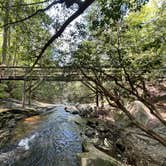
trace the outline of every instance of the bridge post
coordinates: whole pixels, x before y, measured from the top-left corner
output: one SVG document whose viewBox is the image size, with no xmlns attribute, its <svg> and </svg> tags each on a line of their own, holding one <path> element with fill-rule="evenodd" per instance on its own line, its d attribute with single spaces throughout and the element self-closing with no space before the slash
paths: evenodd
<svg viewBox="0 0 166 166">
<path fill-rule="evenodd" d="M 26 100 L 26 90 L 27 76 L 28 71 L 29 72 L 25 67 L 24 72 L 24 79 L 23 86 L 22 99 L 22 107 L 25 108 Z"/>
<path fill-rule="evenodd" d="M 101 107 L 104 108 L 104 97 L 102 93 L 101 96 Z"/>
<path fill-rule="evenodd" d="M 5 77 L 5 69 L 6 65 L 4 64 L 0 64 L 0 78 L 1 78 Z M 3 67 L 4 67 L 4 68 L 3 69 Z"/>
<path fill-rule="evenodd" d="M 28 105 L 31 106 L 31 98 L 32 86 L 32 80 L 30 80 L 29 83 L 28 88 L 29 86 L 28 90 L 29 88 L 28 95 Z"/>
<path fill-rule="evenodd" d="M 26 79 L 24 79 L 23 86 L 22 99 L 22 107 L 25 108 L 26 96 Z"/>
</svg>

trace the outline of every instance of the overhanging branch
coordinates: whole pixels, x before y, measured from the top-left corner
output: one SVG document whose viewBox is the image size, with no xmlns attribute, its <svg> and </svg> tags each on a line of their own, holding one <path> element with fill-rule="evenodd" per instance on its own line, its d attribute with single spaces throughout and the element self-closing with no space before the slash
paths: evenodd
<svg viewBox="0 0 166 166">
<path fill-rule="evenodd" d="M 30 19 L 38 14 L 39 14 L 48 10 L 55 5 L 59 3 L 61 3 L 61 1 L 59 0 L 60 1 L 55 1 L 51 3 L 51 4 L 46 7 L 42 9 L 37 10 L 37 11 L 30 15 L 26 17 L 16 21 L 12 22 L 9 23 L 2 26 L 3 27 L 7 27 L 5 26 L 16 24 L 22 22 L 23 22 Z"/>
<path fill-rule="evenodd" d="M 27 3 L 23 4 L 23 3 L 17 5 L 13 5 L 10 7 L 17 7 L 18 5 L 21 6 L 30 6 L 42 4 L 48 2 L 50 0 L 46 0 L 37 2 Z"/>
<path fill-rule="evenodd" d="M 76 12 L 69 17 L 61 27 L 48 41 L 44 46 L 41 51 L 39 55 L 34 63 L 31 68 L 31 69 L 30 73 L 32 71 L 34 66 L 38 63 L 39 60 L 42 56 L 47 48 L 61 35 L 69 24 L 84 12 L 95 0 L 86 0 Z"/>
</svg>

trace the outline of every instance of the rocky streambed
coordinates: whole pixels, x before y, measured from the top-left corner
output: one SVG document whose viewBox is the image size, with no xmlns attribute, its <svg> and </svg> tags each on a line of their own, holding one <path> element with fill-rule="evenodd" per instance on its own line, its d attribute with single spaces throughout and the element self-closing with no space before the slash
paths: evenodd
<svg viewBox="0 0 166 166">
<path fill-rule="evenodd" d="M 162 145 L 158 142 L 152 139 L 139 129 L 133 126 L 127 118 L 120 115 L 120 117 L 116 119 L 114 117 L 114 121 L 110 118 L 111 119 L 102 118 L 103 115 L 98 115 L 97 118 L 93 107 L 88 106 L 79 106 L 74 107 L 70 107 L 66 108 L 66 111 L 75 114 L 80 114 L 81 118 L 78 115 L 74 122 L 83 129 L 81 134 L 84 140 L 83 147 L 84 152 L 79 155 L 81 159 L 82 165 L 90 166 L 94 164 L 96 166 L 100 163 L 99 165 L 114 165 L 112 166 L 121 165 L 144 166 L 166 166 L 166 147 Z M 139 110 L 136 110 L 136 117 L 138 120 L 142 120 L 142 123 L 147 123 L 155 131 L 159 133 L 164 137 L 166 137 L 166 127 L 161 124 L 157 122 L 150 125 L 151 121 L 146 113 L 145 107 L 141 103 L 137 102 L 138 104 L 135 109 L 139 108 Z M 139 118 L 142 116 L 144 118 Z"/>
<path fill-rule="evenodd" d="M 4 165 L 2 166 L 15 165 L 23 165 L 36 163 L 41 166 L 42 164 L 47 165 L 54 166 L 55 163 L 64 166 L 70 161 L 71 166 L 77 165 L 86 166 L 119 166 L 123 165 L 142 166 L 166 166 L 166 149 L 164 146 L 150 138 L 143 132 L 133 126 L 127 119 L 120 116 L 120 120 L 117 118 L 111 118 L 105 117 L 109 111 L 104 111 L 104 113 L 96 113 L 94 108 L 86 106 L 82 108 L 78 106 L 68 106 L 66 107 L 63 105 L 56 107 L 52 105 L 46 106 L 40 106 L 37 104 L 31 108 L 22 109 L 16 104 L 11 106 L 12 100 L 10 107 L 1 109 L 0 114 L 0 139 L 1 149 L 0 160 Z M 158 124 L 153 124 L 154 131 L 155 130 L 164 136 L 166 132 L 165 126 Z M 17 147 L 12 148 L 11 145 L 8 149 L 8 143 L 9 143 Z M 144 118 L 147 123 L 148 119 Z M 62 158 L 61 162 L 58 158 Z M 135 115 L 140 115 L 142 112 Z M 77 160 L 76 157 L 76 152 L 77 154 Z M 7 164 L 5 165 L 4 160 Z"/>
<path fill-rule="evenodd" d="M 22 108 L 21 103 L 20 101 L 12 99 L 7 99 L 9 100 L 0 100 L 0 148 L 2 148 L 7 145 L 7 144 L 11 138 L 12 138 L 14 129 L 17 123 L 18 122 L 23 119 L 41 114 L 42 113 L 49 111 L 49 109 L 53 107 L 54 106 L 50 105 L 42 106 L 38 104 L 34 104 L 32 107 L 28 107 Z"/>
<path fill-rule="evenodd" d="M 12 138 L 9 142 L 7 147 L 2 149 L 0 155 L 0 165 L 3 166 L 52 166 L 78 166 L 78 162 L 77 153 L 82 152 L 82 140 L 81 140 L 79 127 L 75 124 L 73 120 L 74 116 L 64 111 L 64 105 L 56 105 L 48 111 L 41 114 L 37 116 L 33 116 L 20 121 L 19 121 L 14 129 L 14 132 Z"/>
</svg>

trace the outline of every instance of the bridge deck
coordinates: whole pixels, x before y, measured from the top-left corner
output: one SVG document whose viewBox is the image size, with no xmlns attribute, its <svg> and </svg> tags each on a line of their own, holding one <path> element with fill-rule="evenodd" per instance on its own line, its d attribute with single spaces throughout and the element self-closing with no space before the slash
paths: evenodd
<svg viewBox="0 0 166 166">
<path fill-rule="evenodd" d="M 16 66 L 17 67 L 11 66 L 0 66 L 0 79 L 1 81 L 6 80 L 36 80 L 55 81 L 62 81 L 66 82 L 77 81 L 81 81 L 85 78 L 84 77 L 81 73 L 79 73 L 77 69 L 72 68 L 68 67 L 34 67 L 32 72 L 29 74 L 28 74 L 31 69 L 30 67 L 26 67 Z"/>
<path fill-rule="evenodd" d="M 63 81 L 67 82 L 74 81 L 81 81 L 85 79 L 85 77 L 81 74 L 77 68 L 66 66 L 68 67 L 56 67 L 52 66 L 48 67 L 34 67 L 32 72 L 29 74 L 28 74 L 31 69 L 30 67 L 26 66 L 4 66 L 0 65 L 0 80 L 36 80 L 55 81 Z M 112 69 L 108 67 L 103 67 L 102 70 L 104 70 L 109 74 L 111 74 L 113 70 L 120 70 L 118 69 Z M 92 73 L 87 70 L 88 76 L 89 76 L 93 77 Z M 160 69 L 163 71 L 161 72 L 166 71 L 166 69 Z M 158 76 L 159 78 L 161 77 L 159 76 Z"/>
<path fill-rule="evenodd" d="M 21 80 L 28 80 L 26 81 L 30 80 L 34 80 L 32 81 L 38 80 L 53 81 L 62 81 L 66 82 L 77 81 L 81 81 L 85 78 L 78 76 L 73 77 L 75 76 L 70 77 L 72 76 L 26 76 L 28 77 L 22 76 L 6 76 L 4 77 L 0 77 L 1 82 L 3 80 L 18 80 L 16 81 Z"/>
</svg>

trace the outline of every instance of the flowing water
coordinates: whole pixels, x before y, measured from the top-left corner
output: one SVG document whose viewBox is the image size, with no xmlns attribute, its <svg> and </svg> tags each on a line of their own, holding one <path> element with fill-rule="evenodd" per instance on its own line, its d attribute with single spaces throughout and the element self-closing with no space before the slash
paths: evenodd
<svg viewBox="0 0 166 166">
<path fill-rule="evenodd" d="M 0 154 L 0 166 L 77 166 L 78 162 L 76 154 L 81 152 L 82 148 L 81 147 L 81 142 L 79 129 L 77 125 L 72 121 L 73 115 L 65 112 L 63 106 L 58 106 L 53 108 L 51 113 L 44 115 L 36 116 L 26 119 L 18 124 L 15 130 L 14 135 L 10 143 L 13 146 Z"/>
</svg>

